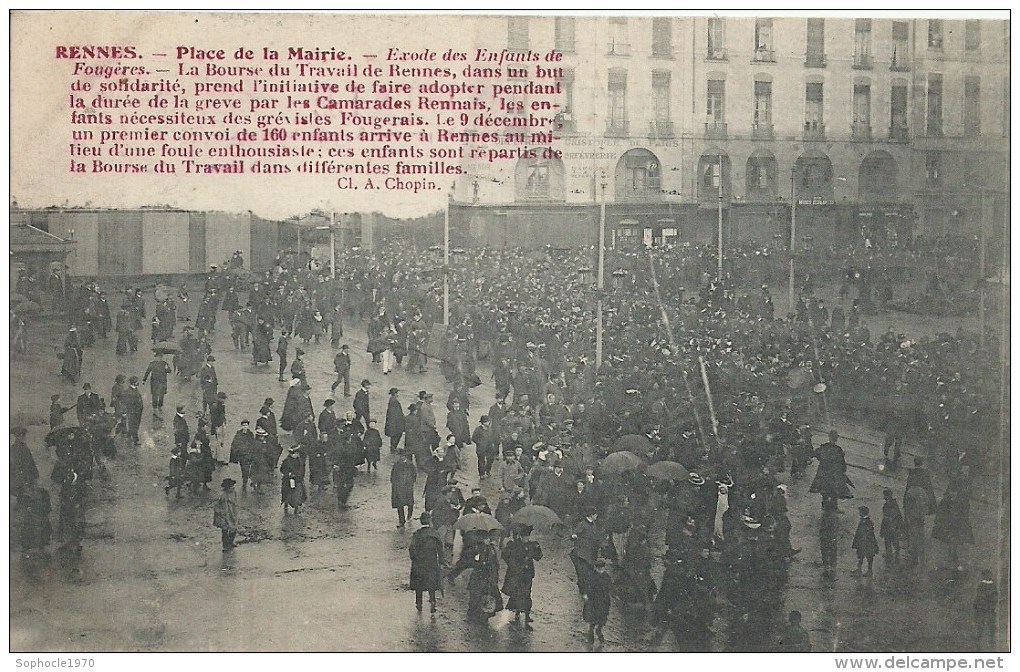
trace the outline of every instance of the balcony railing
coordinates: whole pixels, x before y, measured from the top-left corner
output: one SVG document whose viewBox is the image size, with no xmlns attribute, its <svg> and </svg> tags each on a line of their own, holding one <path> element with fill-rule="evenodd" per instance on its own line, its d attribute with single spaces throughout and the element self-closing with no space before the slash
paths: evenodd
<svg viewBox="0 0 1020 672">
<path fill-rule="evenodd" d="M 826 57 L 824 53 L 808 52 L 805 59 L 805 67 L 818 68 L 822 68 L 826 67 Z"/>
<path fill-rule="evenodd" d="M 706 60 L 711 61 L 724 61 L 728 60 L 727 51 L 725 48 L 709 48 L 706 55 Z"/>
<path fill-rule="evenodd" d="M 857 53 L 854 55 L 853 66 L 854 69 L 873 69 L 873 58 L 871 54 L 865 53 Z"/>
<path fill-rule="evenodd" d="M 607 123 L 605 135 L 611 137 L 628 137 L 629 133 L 628 128 L 628 122 L 625 120 L 608 120 Z"/>
<path fill-rule="evenodd" d="M 905 125 L 892 125 L 889 130 L 889 140 L 904 142 L 909 140 L 908 127 Z"/>
<path fill-rule="evenodd" d="M 857 140 L 870 141 L 872 137 L 871 127 L 869 122 L 853 122 L 851 128 L 852 139 Z"/>
<path fill-rule="evenodd" d="M 675 137 L 674 129 L 674 125 L 672 121 L 662 120 L 654 120 L 649 122 L 649 138 L 669 139 Z"/>
<path fill-rule="evenodd" d="M 816 121 L 806 121 L 804 125 L 804 140 L 824 140 L 825 136 L 825 125 Z"/>
<path fill-rule="evenodd" d="M 727 136 L 727 123 L 720 121 L 709 121 L 705 123 L 705 137 L 715 139 L 725 139 Z"/>
<path fill-rule="evenodd" d="M 765 139 L 770 140 L 774 138 L 773 124 L 770 122 L 761 122 L 752 124 L 752 137 L 755 139 Z"/>
<path fill-rule="evenodd" d="M 756 48 L 753 55 L 753 62 L 775 62 L 775 51 L 772 49 L 757 47 Z"/>
</svg>

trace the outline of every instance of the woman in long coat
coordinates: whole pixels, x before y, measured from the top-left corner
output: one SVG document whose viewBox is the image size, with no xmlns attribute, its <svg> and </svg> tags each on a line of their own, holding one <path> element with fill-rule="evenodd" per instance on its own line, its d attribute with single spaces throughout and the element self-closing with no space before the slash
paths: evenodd
<svg viewBox="0 0 1020 672">
<path fill-rule="evenodd" d="M 414 487 L 417 477 L 417 471 L 411 459 L 410 454 L 405 451 L 401 453 L 400 460 L 393 465 L 390 478 L 391 486 L 391 506 L 398 511 L 398 527 L 403 527 L 405 523 L 412 515 L 415 500 Z"/>
<path fill-rule="evenodd" d="M 331 471 L 329 460 L 329 443 L 325 440 L 320 440 L 315 442 L 311 448 L 309 455 L 308 467 L 310 484 L 317 487 L 320 491 L 325 490 L 330 483 Z"/>
<path fill-rule="evenodd" d="M 384 435 L 390 438 L 390 453 L 395 452 L 405 431 L 405 418 L 401 404 L 396 396 L 397 388 L 391 388 L 389 392 L 389 397 L 385 419 L 384 430 Z"/>
<path fill-rule="evenodd" d="M 271 345 L 271 329 L 264 321 L 260 320 L 254 331 L 252 343 L 253 345 L 252 355 L 254 364 L 266 364 L 272 361 Z"/>
<path fill-rule="evenodd" d="M 289 455 L 281 462 L 280 471 L 282 475 L 281 484 L 281 500 L 286 514 L 288 507 L 292 507 L 297 515 L 300 506 L 306 501 L 306 494 L 304 485 L 305 467 L 305 461 L 300 452 L 299 446 L 293 446 L 287 450 Z"/>
<path fill-rule="evenodd" d="M 507 566 L 503 584 L 502 591 L 508 597 L 506 608 L 515 611 L 515 620 L 519 619 L 521 612 L 525 615 L 525 629 L 532 630 L 530 613 L 532 609 L 532 585 L 535 574 L 535 562 L 542 559 L 543 553 L 539 543 L 530 541 L 530 527 L 518 527 L 514 532 L 514 536 L 506 545 L 502 553 L 502 557 Z"/>
<path fill-rule="evenodd" d="M 970 502 L 965 492 L 961 491 L 955 484 L 951 484 L 946 491 L 942 500 L 939 504 L 936 512 L 932 535 L 936 539 L 947 545 L 952 565 L 958 571 L 962 571 L 962 566 L 959 559 L 960 547 L 964 544 L 974 544 L 974 536 L 970 521 Z"/>
<path fill-rule="evenodd" d="M 283 412 L 280 421 L 280 428 L 286 431 L 292 431 L 310 414 L 314 416 L 314 412 L 311 401 L 307 393 L 307 384 L 299 381 L 288 389 Z"/>
<path fill-rule="evenodd" d="M 491 537 L 486 536 L 482 545 L 473 559 L 471 566 L 473 570 L 468 581 L 469 600 L 467 618 L 484 623 L 503 608 L 502 599 L 498 586 L 498 574 L 499 566 L 498 557 Z M 494 604 L 487 603 L 489 598 L 494 600 Z"/>
</svg>

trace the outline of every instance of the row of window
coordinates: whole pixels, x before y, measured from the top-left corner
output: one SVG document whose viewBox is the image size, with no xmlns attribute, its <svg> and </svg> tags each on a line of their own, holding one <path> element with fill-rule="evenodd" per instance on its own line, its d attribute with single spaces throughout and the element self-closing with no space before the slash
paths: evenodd
<svg viewBox="0 0 1020 672">
<path fill-rule="evenodd" d="M 806 64 L 810 67 L 825 67 L 825 18 L 808 18 L 806 29 Z M 853 46 L 854 68 L 873 68 L 872 33 L 872 19 L 855 19 Z M 889 61 L 893 70 L 906 70 L 909 66 L 910 27 L 908 21 L 893 21 Z M 753 60 L 761 62 L 774 61 L 777 38 L 771 18 L 757 18 L 755 22 Z M 652 57 L 673 58 L 672 18 L 665 17 L 652 19 Z M 708 18 L 707 31 L 707 59 L 712 60 L 726 60 L 725 19 L 721 17 Z M 608 18 L 609 37 L 607 47 L 609 54 L 626 55 L 630 52 L 628 19 L 621 17 Z M 556 17 L 554 29 L 554 49 L 566 53 L 574 53 L 576 38 L 576 19 L 572 17 Z M 508 17 L 508 47 L 513 50 L 527 50 L 530 44 L 529 31 L 529 17 Z M 964 25 L 964 50 L 969 53 L 979 53 L 982 48 L 982 20 L 965 20 Z M 929 50 L 942 51 L 945 40 L 945 25 L 942 19 L 929 19 L 927 23 L 926 43 Z M 1009 22 L 1002 21 L 1002 53 L 1009 54 Z"/>
<path fill-rule="evenodd" d="M 627 70 L 614 68 L 609 70 L 608 81 L 607 132 L 612 135 L 628 135 L 627 96 Z M 651 135 L 673 137 L 670 105 L 671 97 L 671 72 L 653 70 L 651 103 L 652 121 Z M 707 82 L 705 135 L 711 137 L 725 137 L 727 133 L 726 116 L 726 80 L 710 78 Z M 773 133 L 773 82 L 754 81 L 753 100 L 752 136 L 765 139 L 771 138 Z M 854 83 L 851 110 L 851 133 L 855 139 L 870 140 L 872 136 L 872 88 L 870 83 Z M 824 100 L 824 83 L 810 82 L 805 85 L 805 114 L 803 123 L 804 135 L 809 139 L 823 139 L 825 135 Z M 981 136 L 981 77 L 967 75 L 964 79 L 963 114 L 963 137 Z M 927 82 L 926 112 L 924 134 L 929 137 L 943 137 L 943 80 L 941 74 L 929 74 Z M 908 87 L 906 83 L 894 83 L 890 89 L 889 139 L 905 142 L 908 138 Z M 1009 135 L 1008 82 L 1004 82 L 1002 120 L 1002 135 Z M 572 110 L 572 77 L 566 84 L 567 111 Z"/>
</svg>

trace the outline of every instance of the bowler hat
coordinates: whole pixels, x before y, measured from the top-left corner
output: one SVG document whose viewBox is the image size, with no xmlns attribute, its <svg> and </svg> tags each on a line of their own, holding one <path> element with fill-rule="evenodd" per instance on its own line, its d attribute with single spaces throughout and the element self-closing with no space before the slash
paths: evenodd
<svg viewBox="0 0 1020 672">
<path fill-rule="evenodd" d="M 393 395 L 393 394 L 397 394 L 400 390 L 398 388 L 394 387 L 389 389 L 388 394 Z"/>
</svg>

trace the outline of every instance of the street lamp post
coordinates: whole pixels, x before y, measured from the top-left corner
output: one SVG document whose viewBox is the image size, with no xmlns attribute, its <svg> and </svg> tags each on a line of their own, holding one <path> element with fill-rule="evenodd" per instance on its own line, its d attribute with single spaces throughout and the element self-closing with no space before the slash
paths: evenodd
<svg viewBox="0 0 1020 672">
<path fill-rule="evenodd" d="M 335 235 L 336 221 L 336 214 L 335 211 L 331 213 L 331 218 L 329 230 L 330 236 L 330 275 L 331 279 L 336 279 L 336 267 L 337 263 L 336 258 Z"/>
<path fill-rule="evenodd" d="M 717 277 L 721 281 L 723 273 L 723 156 L 721 151 L 718 156 L 718 173 L 717 177 L 718 183 L 718 202 L 717 213 L 718 217 L 717 228 L 718 247 L 717 258 Z"/>
<path fill-rule="evenodd" d="M 606 215 L 606 198 L 605 194 L 607 183 L 604 171 L 601 176 L 601 194 L 598 251 L 597 288 L 596 354 L 596 371 L 601 369 L 603 358 L 603 331 L 604 327 L 603 306 L 604 273 L 605 257 Z"/>
<path fill-rule="evenodd" d="M 448 196 L 446 207 L 444 211 L 444 255 L 443 278 L 443 322 L 444 326 L 449 326 L 450 311 L 449 296 L 449 272 L 450 250 L 450 205 L 453 196 L 451 192 Z"/>
<path fill-rule="evenodd" d="M 790 255 L 789 260 L 789 307 L 788 314 L 796 314 L 795 277 L 795 262 L 794 260 L 796 248 L 796 213 L 797 209 L 796 176 L 796 166 L 793 166 L 791 174 L 791 221 L 790 244 L 789 251 Z"/>
</svg>

